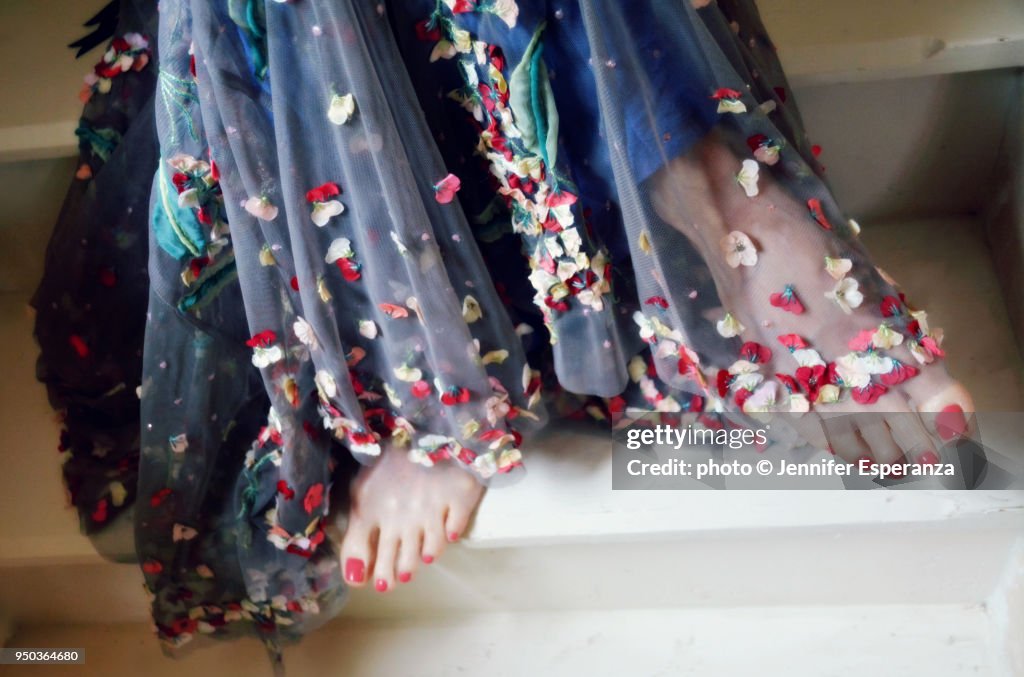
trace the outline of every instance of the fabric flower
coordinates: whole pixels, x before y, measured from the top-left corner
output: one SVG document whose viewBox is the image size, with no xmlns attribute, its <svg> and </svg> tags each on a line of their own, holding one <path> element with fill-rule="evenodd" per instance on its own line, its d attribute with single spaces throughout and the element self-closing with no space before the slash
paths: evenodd
<svg viewBox="0 0 1024 677">
<path fill-rule="evenodd" d="M 461 180 L 453 174 L 449 174 L 434 186 L 435 198 L 439 204 L 448 204 L 454 199 L 455 195 L 461 188 Z"/>
<path fill-rule="evenodd" d="M 792 285 L 786 285 L 783 292 L 770 294 L 769 300 L 771 305 L 792 313 L 798 315 L 802 314 L 805 310 Z"/>
<path fill-rule="evenodd" d="M 779 160 L 781 147 L 774 140 L 762 134 L 757 134 L 747 138 L 747 143 L 756 160 L 769 166 L 775 165 Z"/>
<path fill-rule="evenodd" d="M 721 239 L 720 245 L 729 266 L 736 269 L 740 266 L 754 266 L 758 261 L 757 250 L 748 235 L 738 231 L 732 231 Z"/>
<path fill-rule="evenodd" d="M 719 334 L 726 338 L 731 338 L 737 336 L 746 329 L 731 313 L 726 313 L 725 317 L 717 322 L 717 329 Z"/>
<path fill-rule="evenodd" d="M 739 91 L 727 88 L 720 88 L 710 97 L 718 101 L 718 106 L 717 110 L 718 114 L 727 113 L 739 114 L 747 112 L 747 107 L 740 99 L 743 94 Z"/>
<path fill-rule="evenodd" d="M 343 125 L 350 121 L 355 112 L 355 100 L 353 94 L 349 93 L 343 95 L 333 94 L 330 100 L 327 114 L 329 121 L 336 125 Z"/>
<path fill-rule="evenodd" d="M 742 163 L 742 167 L 736 178 L 737 182 L 743 187 L 747 197 L 756 197 L 759 193 L 758 183 L 759 175 L 759 163 L 755 160 L 746 159 Z"/>
<path fill-rule="evenodd" d="M 332 182 L 328 182 L 306 192 L 306 200 L 313 205 L 311 216 L 314 223 L 319 227 L 325 226 L 331 218 L 344 212 L 344 206 L 340 201 L 331 199 L 341 194 L 340 186 Z"/>
<path fill-rule="evenodd" d="M 309 487 L 303 501 L 303 506 L 306 512 L 310 514 L 323 503 L 324 487 L 323 483 L 318 483 Z"/>
<path fill-rule="evenodd" d="M 300 342 L 312 350 L 316 350 L 319 346 L 319 344 L 312 327 L 303 317 L 298 317 L 293 325 L 293 331 Z"/>
<path fill-rule="evenodd" d="M 825 230 L 832 230 L 832 226 L 825 215 L 819 199 L 813 198 L 808 200 L 807 205 L 813 219 Z"/>
<path fill-rule="evenodd" d="M 277 207 L 273 205 L 266 196 L 260 196 L 258 197 L 250 197 L 244 202 L 243 206 L 246 211 L 253 216 L 264 221 L 273 221 L 278 215 L 279 211 Z"/>
<path fill-rule="evenodd" d="M 825 268 L 829 275 L 838 281 L 844 277 L 852 270 L 852 263 L 850 259 L 844 258 L 835 259 L 827 256 L 825 258 Z"/>
<path fill-rule="evenodd" d="M 468 295 L 463 299 L 462 313 L 463 319 L 467 324 L 471 324 L 481 319 L 483 314 L 479 303 L 472 295 Z"/>
<path fill-rule="evenodd" d="M 852 310 L 860 306 L 864 299 L 863 295 L 859 290 L 859 283 L 853 278 L 845 277 L 838 281 L 835 287 L 832 291 L 825 293 L 825 297 L 836 302 L 843 311 L 847 314 L 851 314 Z"/>
<path fill-rule="evenodd" d="M 378 329 L 376 324 L 371 320 L 361 320 L 358 322 L 359 332 L 363 337 L 370 339 L 375 339 L 378 334 Z"/>
<path fill-rule="evenodd" d="M 516 0 L 494 0 L 491 4 L 487 6 L 487 11 L 497 16 L 511 29 L 516 26 L 519 10 Z"/>
</svg>

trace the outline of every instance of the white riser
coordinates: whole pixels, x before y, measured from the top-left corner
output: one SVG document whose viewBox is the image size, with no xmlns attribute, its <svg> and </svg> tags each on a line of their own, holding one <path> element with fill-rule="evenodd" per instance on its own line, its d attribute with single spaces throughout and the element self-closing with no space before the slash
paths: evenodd
<svg viewBox="0 0 1024 677">
<path fill-rule="evenodd" d="M 335 623 L 312 635 L 302 646 L 284 652 L 289 675 L 402 676 L 503 675 L 601 676 L 636 675 L 750 675 L 797 677 L 844 677 L 867 674 L 898 677 L 1006 676 L 991 648 L 988 618 L 981 606 L 948 605 L 944 606 L 871 606 L 832 608 L 802 607 L 687 611 L 671 610 L 642 610 L 545 613 L 488 613 L 459 617 L 390 621 L 351 620 Z M 177 662 L 163 659 L 144 626 L 107 626 L 91 628 L 52 627 L 29 630 L 14 638 L 23 646 L 85 647 L 89 674 L 130 675 L 144 667 L 147 677 L 188 674 L 271 675 L 263 648 L 254 641 L 208 647 Z M 82 675 L 82 667 L 34 667 L 33 676 Z"/>
</svg>

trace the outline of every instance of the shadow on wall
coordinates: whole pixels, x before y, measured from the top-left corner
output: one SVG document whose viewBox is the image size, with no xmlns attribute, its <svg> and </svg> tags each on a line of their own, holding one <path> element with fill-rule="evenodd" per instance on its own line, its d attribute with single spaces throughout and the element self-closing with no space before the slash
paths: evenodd
<svg viewBox="0 0 1024 677">
<path fill-rule="evenodd" d="M 992 248 L 993 262 L 1003 288 L 1012 327 L 1015 333 L 1019 350 L 1024 354 L 1024 69 L 1017 69 L 1012 75 L 1010 88 L 1011 96 L 1007 106 L 1006 122 L 1003 126 L 1003 139 L 992 176 L 991 189 L 992 196 L 985 212 L 986 228 Z"/>
<path fill-rule="evenodd" d="M 995 198 L 996 159 L 999 155 L 1020 76 L 1013 68 L 948 75 L 873 82 L 804 87 L 795 91 L 812 141 L 824 149 L 820 158 L 839 201 L 849 215 L 868 227 L 874 221 L 902 218 L 985 214 Z"/>
</svg>

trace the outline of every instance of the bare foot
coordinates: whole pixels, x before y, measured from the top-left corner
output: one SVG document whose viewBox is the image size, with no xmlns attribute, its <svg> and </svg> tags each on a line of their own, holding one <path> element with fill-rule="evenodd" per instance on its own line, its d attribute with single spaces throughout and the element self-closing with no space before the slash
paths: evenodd
<svg viewBox="0 0 1024 677">
<path fill-rule="evenodd" d="M 856 282 L 881 278 L 868 258 L 844 245 L 837 235 L 811 221 L 807 205 L 801 204 L 771 176 L 771 169 L 761 166 L 757 195 L 750 198 L 736 181 L 743 162 L 714 133 L 697 144 L 687 156 L 675 159 L 655 178 L 654 202 L 659 215 L 693 242 L 708 263 L 724 307 L 712 321 L 730 315 L 741 339 L 758 346 L 754 376 L 734 379 L 728 394 L 743 407 L 745 398 L 760 390 L 758 404 L 779 405 L 785 412 L 787 399 L 806 401 L 814 410 L 796 426 L 807 441 L 819 448 L 829 448 L 851 463 L 866 457 L 881 462 L 937 463 L 936 444 L 966 433 L 973 402 L 965 388 L 949 376 L 943 363 L 910 338 L 886 329 L 888 320 L 875 290 Z M 754 265 L 731 265 L 723 253 L 723 241 L 737 231 L 742 231 L 739 246 L 754 247 L 757 255 Z M 837 367 L 846 377 L 846 388 L 825 390 Z M 863 388 L 848 387 L 859 378 Z M 929 332 L 922 314 L 922 332 Z M 817 416 L 831 420 L 826 427 Z"/>
<path fill-rule="evenodd" d="M 374 465 L 362 468 L 352 483 L 350 505 L 341 545 L 341 561 L 346 582 L 352 587 L 361 587 L 372 578 L 376 591 L 385 592 L 394 588 L 396 582 L 410 582 L 420 562 L 430 564 L 443 552 L 446 542 L 457 542 L 486 490 L 468 472 L 452 464 L 441 464 L 428 468 L 410 461 L 405 450 L 387 447 Z"/>
</svg>

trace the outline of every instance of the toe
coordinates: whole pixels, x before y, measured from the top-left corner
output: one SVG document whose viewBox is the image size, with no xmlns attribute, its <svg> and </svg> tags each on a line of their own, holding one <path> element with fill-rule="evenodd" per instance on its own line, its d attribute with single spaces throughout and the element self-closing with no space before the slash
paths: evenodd
<svg viewBox="0 0 1024 677">
<path fill-rule="evenodd" d="M 373 530 L 372 526 L 357 518 L 350 518 L 349 523 L 344 535 L 341 545 L 341 560 L 344 578 L 347 584 L 354 587 L 360 587 L 366 583 L 372 551 L 370 543 Z"/>
<path fill-rule="evenodd" d="M 373 575 L 375 589 L 379 592 L 386 592 L 394 588 L 395 582 L 395 567 L 399 549 L 399 539 L 397 534 L 387 533 L 382 533 L 377 546 Z"/>
<path fill-rule="evenodd" d="M 858 432 L 861 438 L 868 447 L 871 457 L 879 463 L 890 464 L 897 462 L 902 458 L 903 452 L 894 440 L 891 432 L 885 420 L 880 415 L 863 415 L 858 417 L 857 426 Z"/>
<path fill-rule="evenodd" d="M 934 450 L 936 445 L 924 426 L 920 417 L 915 412 L 900 413 L 887 414 L 886 422 L 891 432 L 893 439 L 902 451 L 905 459 L 909 462 L 915 463 L 930 464 L 937 462 L 938 458 Z"/>
<path fill-rule="evenodd" d="M 450 542 L 456 542 L 461 538 L 466 528 L 471 515 L 470 511 L 464 505 L 457 503 L 449 505 L 444 527 L 446 539 Z"/>
<path fill-rule="evenodd" d="M 439 557 L 445 548 L 446 538 L 444 531 L 444 522 L 438 519 L 436 522 L 426 527 L 423 536 L 423 545 L 421 554 L 421 558 L 424 563 L 429 564 Z"/>
<path fill-rule="evenodd" d="M 421 559 L 423 536 L 421 531 L 414 531 L 404 535 L 399 546 L 398 555 L 396 566 L 397 580 L 402 584 L 411 581 Z"/>
<path fill-rule="evenodd" d="M 921 414 L 927 428 L 941 439 L 947 441 L 967 435 L 972 426 L 971 415 L 974 410 L 974 404 L 970 395 L 962 385 L 954 382 L 925 400 L 918 406 L 918 410 Z"/>
<path fill-rule="evenodd" d="M 871 459 L 870 451 L 868 447 L 860 437 L 853 423 L 853 415 L 847 415 L 823 417 L 822 423 L 829 445 L 836 455 L 851 463 L 856 463 L 865 458 Z"/>
</svg>

